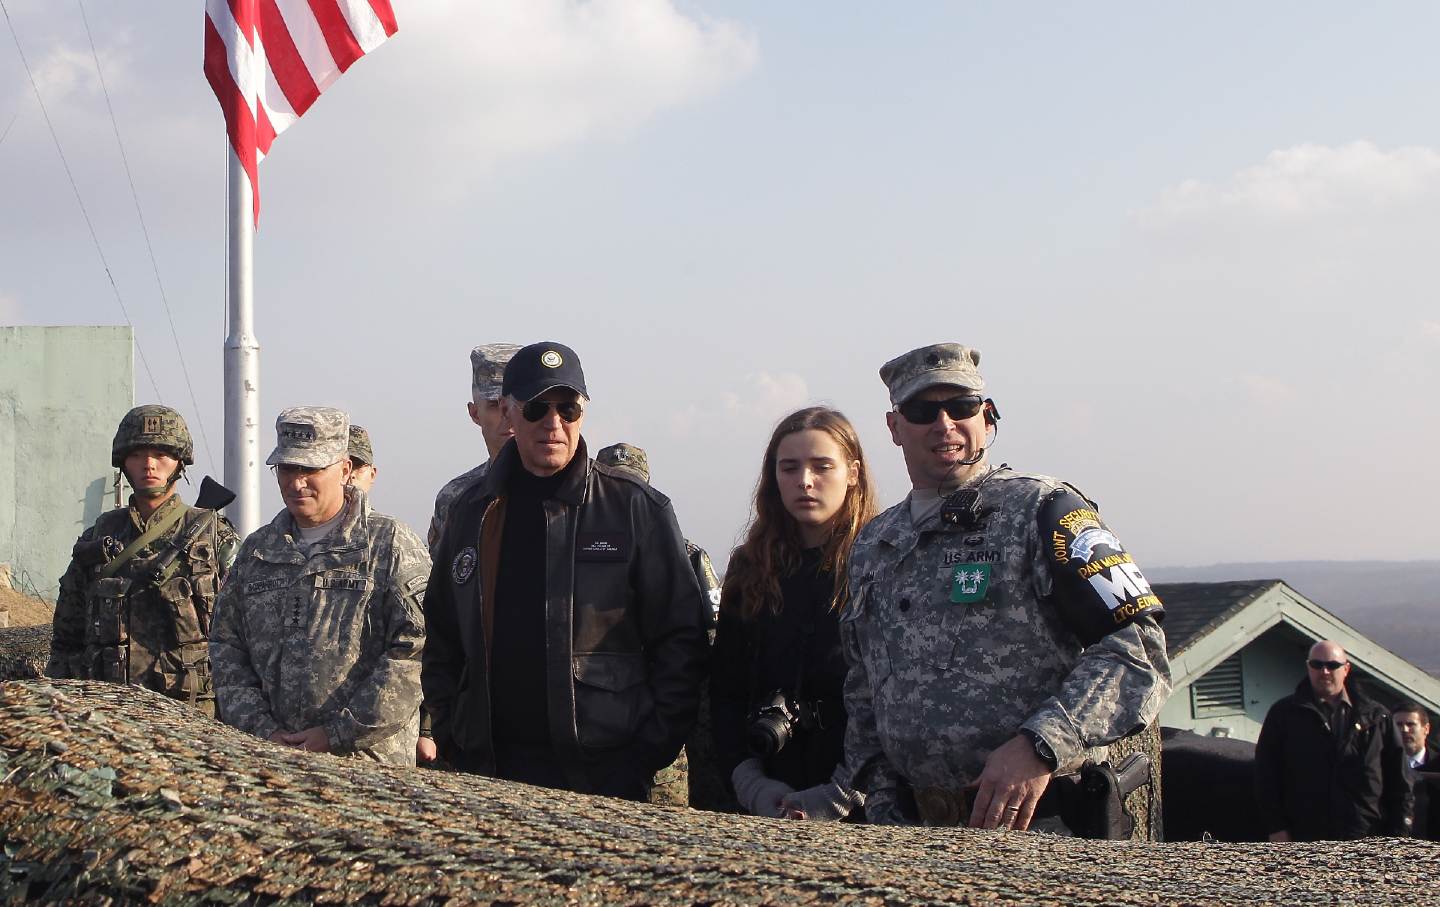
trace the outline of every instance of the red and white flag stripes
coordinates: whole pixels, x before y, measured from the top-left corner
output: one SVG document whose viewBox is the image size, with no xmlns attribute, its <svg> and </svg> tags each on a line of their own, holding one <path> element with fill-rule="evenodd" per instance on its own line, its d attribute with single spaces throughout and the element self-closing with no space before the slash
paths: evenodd
<svg viewBox="0 0 1440 907">
<path fill-rule="evenodd" d="M 256 223 L 259 215 L 258 164 L 269 151 L 274 138 L 306 112 L 316 99 L 358 59 L 374 49 L 398 30 L 390 0 L 206 0 L 204 72 L 222 107 L 230 141 L 251 183 Z"/>
</svg>

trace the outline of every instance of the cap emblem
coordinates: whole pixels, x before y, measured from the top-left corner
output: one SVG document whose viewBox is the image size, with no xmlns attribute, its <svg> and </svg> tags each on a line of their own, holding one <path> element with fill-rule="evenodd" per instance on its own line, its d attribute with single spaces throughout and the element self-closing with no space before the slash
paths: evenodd
<svg viewBox="0 0 1440 907">
<path fill-rule="evenodd" d="M 157 434 L 161 432 L 162 428 L 162 421 L 159 415 L 149 415 L 143 417 L 142 426 L 142 434 Z"/>
<path fill-rule="evenodd" d="M 563 363 L 563 358 L 556 350 L 547 350 L 540 356 L 540 363 L 548 368 L 559 368 Z"/>
<path fill-rule="evenodd" d="M 280 428 L 279 434 L 281 438 L 304 442 L 314 442 L 316 438 L 314 427 L 287 423 Z"/>
</svg>

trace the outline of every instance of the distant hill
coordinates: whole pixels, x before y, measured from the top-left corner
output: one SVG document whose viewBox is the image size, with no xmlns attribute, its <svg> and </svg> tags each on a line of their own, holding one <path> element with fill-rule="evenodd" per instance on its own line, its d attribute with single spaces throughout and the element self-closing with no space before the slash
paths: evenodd
<svg viewBox="0 0 1440 907">
<path fill-rule="evenodd" d="M 1296 561 L 1223 564 L 1194 567 L 1148 567 L 1145 572 L 1152 582 L 1207 582 L 1279 578 L 1308 598 L 1327 609 L 1366 636 L 1431 674 L 1440 678 L 1440 561 Z"/>
</svg>

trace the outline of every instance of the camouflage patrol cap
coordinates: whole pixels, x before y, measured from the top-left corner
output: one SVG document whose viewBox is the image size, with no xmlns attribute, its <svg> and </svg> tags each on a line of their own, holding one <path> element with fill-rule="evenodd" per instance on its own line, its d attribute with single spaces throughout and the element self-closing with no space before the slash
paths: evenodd
<svg viewBox="0 0 1440 907">
<path fill-rule="evenodd" d="M 154 447 L 168 451 L 185 465 L 193 465 L 193 441 L 183 417 L 173 408 L 156 404 L 147 404 L 132 408 L 122 419 L 112 442 L 112 466 L 120 468 L 130 451 L 142 447 Z"/>
<path fill-rule="evenodd" d="M 641 448 L 622 442 L 607 447 L 599 451 L 596 456 L 596 462 L 612 467 L 629 471 L 648 484 L 650 476 L 647 453 Z"/>
<path fill-rule="evenodd" d="M 349 444 L 349 419 L 347 414 L 339 409 L 317 406 L 301 406 L 287 409 L 281 412 L 276 421 L 277 445 L 266 461 L 266 465 L 290 465 L 311 468 L 327 467 L 347 457 Z"/>
<path fill-rule="evenodd" d="M 371 440 L 367 430 L 359 425 L 351 424 L 348 431 L 348 447 L 349 457 L 361 465 L 374 466 L 375 462 Z"/>
<path fill-rule="evenodd" d="M 899 405 L 932 386 L 952 385 L 979 393 L 985 389 L 985 383 L 978 369 L 980 354 L 979 350 L 956 343 L 941 343 L 912 350 L 884 364 L 878 373 L 888 389 L 891 405 Z"/>
<path fill-rule="evenodd" d="M 472 367 L 472 399 L 498 400 L 501 396 L 501 388 L 505 367 L 513 356 L 521 347 L 511 343 L 493 343 L 476 346 L 472 349 L 470 356 Z"/>
</svg>

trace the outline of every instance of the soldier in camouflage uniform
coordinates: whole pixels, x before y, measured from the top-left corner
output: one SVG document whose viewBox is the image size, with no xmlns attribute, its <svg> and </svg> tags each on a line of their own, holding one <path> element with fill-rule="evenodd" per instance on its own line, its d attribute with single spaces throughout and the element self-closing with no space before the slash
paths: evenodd
<svg viewBox="0 0 1440 907">
<path fill-rule="evenodd" d="M 851 668 L 846 683 L 846 764 L 858 788 L 867 791 L 867 821 L 1028 828 L 1053 774 L 1077 770 L 1086 759 L 1103 759 L 1104 746 L 1153 722 L 1170 690 L 1169 666 L 1159 622 L 1164 610 L 1136 565 L 1092 504 L 1072 487 L 1050 478 L 990 465 L 986 453 L 999 413 L 983 392 L 978 351 L 949 343 L 913 350 L 880 369 L 894 408 L 886 417 L 894 443 L 902 448 L 913 489 L 906 499 L 867 525 L 853 549 L 849 569 L 851 600 L 842 617 L 842 639 Z M 1048 817 L 1039 827 L 1064 830 Z"/>
<path fill-rule="evenodd" d="M 501 387 L 505 367 L 520 346 L 509 343 L 493 343 L 474 347 L 470 354 L 472 369 L 472 401 L 466 405 L 470 419 L 480 428 L 487 452 L 487 461 L 446 483 L 437 495 L 434 514 L 428 531 L 427 542 L 432 555 L 441 537 L 450 508 L 463 492 L 483 477 L 490 462 L 513 434 L 513 430 L 504 420 L 501 404 Z"/>
<path fill-rule="evenodd" d="M 446 483 L 437 494 L 434 511 L 427 535 L 427 544 L 432 557 L 441 538 L 450 509 L 459 496 L 483 477 L 490 463 L 513 432 L 503 416 L 501 401 L 501 387 L 505 367 L 519 346 L 511 343 L 494 343 L 475 346 L 470 353 L 472 372 L 472 400 L 466 406 L 472 422 L 480 428 L 487 453 L 486 461 Z M 416 755 L 418 764 L 435 763 L 438 753 L 433 737 L 429 712 L 422 707 L 420 734 Z"/>
<path fill-rule="evenodd" d="M 213 716 L 214 702 L 207 642 L 217 590 L 240 543 L 231 525 L 214 511 L 187 506 L 177 494 L 176 483 L 193 460 L 193 444 L 188 428 L 178 412 L 158 404 L 134 407 L 121 421 L 112 445 L 112 465 L 122 470 L 134 492 L 127 507 L 105 512 L 76 542 L 70 565 L 60 581 L 47 674 L 55 678 L 97 679 L 146 687 L 191 704 Z"/>
<path fill-rule="evenodd" d="M 371 508 L 365 495 L 345 483 L 351 467 L 347 454 L 348 417 L 339 410 L 323 407 L 298 407 L 282 411 L 277 421 L 278 445 L 267 461 L 276 470 L 286 509 L 246 539 L 217 603 L 211 650 L 220 715 L 225 722 L 264 739 L 314 752 L 364 756 L 395 765 L 414 765 L 420 702 L 420 658 L 425 636 L 421 607 L 431 564 L 423 541 L 404 524 Z"/>
<path fill-rule="evenodd" d="M 349 427 L 349 456 L 352 466 L 349 483 L 363 491 L 368 496 L 371 492 L 378 475 L 371 439 L 366 429 L 352 423 Z"/>
<path fill-rule="evenodd" d="M 691 794 L 698 780 L 692 776 L 690 754 L 697 754 L 695 769 L 718 777 L 713 750 L 710 744 L 708 695 L 702 686 L 702 697 L 695 728 L 674 762 L 656 774 L 649 798 L 651 804 L 682 806 L 691 805 L 696 798 Z M 711 624 L 708 630 L 709 641 L 714 644 L 714 620 L 718 614 L 721 586 L 707 552 L 686 538 L 685 543 L 690 562 L 710 610 Z M 650 479 L 648 456 L 643 449 L 623 442 L 601 449 L 595 457 L 597 463 L 626 470 L 648 485 Z"/>
</svg>

